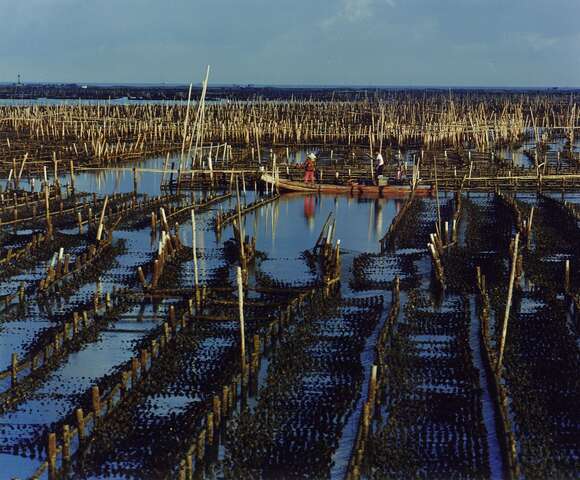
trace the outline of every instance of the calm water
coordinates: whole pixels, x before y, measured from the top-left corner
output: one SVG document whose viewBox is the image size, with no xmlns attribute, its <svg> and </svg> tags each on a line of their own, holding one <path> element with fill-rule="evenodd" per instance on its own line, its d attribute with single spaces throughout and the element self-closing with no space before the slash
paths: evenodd
<svg viewBox="0 0 580 480">
<path fill-rule="evenodd" d="M 329 196 L 299 196 L 285 195 L 281 199 L 244 217 L 245 234 L 256 237 L 258 249 L 267 255 L 260 268 L 275 279 L 292 282 L 310 280 L 311 275 L 300 256 L 303 251 L 313 247 L 328 216 L 332 211 L 336 219 L 335 239 L 340 239 L 345 265 L 350 265 L 355 254 L 365 251 L 376 252 L 379 248 L 379 242 L 401 205 L 403 200 L 383 199 L 363 199 Z M 39 390 L 14 410 L 0 417 L 0 430 L 2 434 L 0 461 L 7 477 L 30 475 L 43 459 L 21 457 L 22 453 L 10 453 L 13 448 L 28 440 L 32 441 L 74 409 L 80 393 L 84 392 L 102 376 L 113 371 L 132 355 L 133 346 L 158 323 L 147 319 L 135 325 L 133 318 L 143 313 L 138 307 L 131 310 L 97 340 L 68 358 L 57 370 L 53 371 Z M 115 231 L 115 238 L 126 242 L 127 252 L 117 257 L 114 267 L 103 274 L 98 286 L 94 283 L 86 284 L 69 299 L 69 307 L 83 300 L 98 288 L 103 292 L 122 286 L 125 275 L 134 275 L 136 266 L 150 258 L 158 246 L 151 241 L 150 228 L 134 231 Z M 224 241 L 234 236 L 230 226 L 218 236 L 211 226 L 211 221 L 217 210 L 233 208 L 235 200 L 231 199 L 197 215 L 197 245 L 200 252 L 200 280 L 205 282 L 223 262 L 220 251 Z M 3 365 L 7 365 L 12 351 L 22 352 L 42 329 L 49 325 L 46 315 L 32 308 L 29 317 L 4 324 L 1 329 L 0 355 Z M 78 191 L 95 192 L 101 195 L 133 191 L 133 172 L 128 169 L 108 171 L 78 171 L 74 182 Z M 139 172 L 137 176 L 139 194 L 160 195 L 160 173 Z M 185 221 L 180 229 L 183 242 L 191 246 L 191 222 Z M 145 168 L 162 168 L 165 159 L 161 157 L 142 162 L 139 166 Z M 29 281 L 37 281 L 47 265 L 43 265 L 26 274 Z M 190 261 L 183 269 L 183 276 L 186 280 L 192 277 L 192 266 Z M 254 192 L 248 192 L 241 200 L 248 203 L 254 201 Z M 63 175 L 60 182 L 68 184 L 68 177 Z"/>
</svg>

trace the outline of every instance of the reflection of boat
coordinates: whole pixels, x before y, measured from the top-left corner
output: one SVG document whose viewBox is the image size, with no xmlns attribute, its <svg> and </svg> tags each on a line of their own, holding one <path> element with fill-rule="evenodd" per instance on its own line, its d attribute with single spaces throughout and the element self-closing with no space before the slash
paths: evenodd
<svg viewBox="0 0 580 480">
<path fill-rule="evenodd" d="M 411 185 L 404 183 L 395 183 L 384 185 L 368 185 L 353 183 L 343 185 L 308 183 L 287 180 L 275 177 L 269 174 L 263 174 L 261 180 L 272 185 L 276 185 L 280 192 L 324 193 L 337 194 L 362 195 L 377 196 L 405 196 L 411 192 Z M 422 185 L 420 184 L 415 187 L 415 195 L 430 195 L 432 187 L 428 185 Z"/>
</svg>

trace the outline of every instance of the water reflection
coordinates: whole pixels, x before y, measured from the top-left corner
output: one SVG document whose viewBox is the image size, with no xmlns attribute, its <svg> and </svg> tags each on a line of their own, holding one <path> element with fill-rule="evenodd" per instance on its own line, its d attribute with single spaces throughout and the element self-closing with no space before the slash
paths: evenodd
<svg viewBox="0 0 580 480">
<path fill-rule="evenodd" d="M 383 224 L 383 206 L 379 200 L 380 199 L 375 199 L 374 206 L 374 230 L 377 235 L 379 233 L 377 232 L 382 232 Z"/>
<path fill-rule="evenodd" d="M 316 199 L 314 195 L 309 195 L 304 197 L 304 219 L 305 217 L 307 227 L 311 230 L 314 228 L 314 222 L 315 212 L 316 204 L 315 206 Z"/>
<path fill-rule="evenodd" d="M 379 240 L 384 236 L 386 227 L 401 207 L 403 199 L 383 198 L 379 199 L 357 198 L 346 196 L 320 195 L 283 195 L 278 201 L 248 215 L 246 219 L 246 234 L 257 237 L 257 248 L 271 256 L 289 258 L 297 257 L 305 250 L 313 247 L 329 213 L 334 212 L 336 220 L 336 232 L 335 239 L 340 239 L 343 246 L 349 250 L 373 252 L 379 251 Z M 229 238 L 231 232 L 225 231 L 222 238 Z"/>
</svg>

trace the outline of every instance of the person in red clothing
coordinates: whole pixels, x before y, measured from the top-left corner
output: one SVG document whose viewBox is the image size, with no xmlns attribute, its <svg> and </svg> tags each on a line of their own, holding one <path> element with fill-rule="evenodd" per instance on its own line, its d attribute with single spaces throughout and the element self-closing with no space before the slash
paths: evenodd
<svg viewBox="0 0 580 480">
<path fill-rule="evenodd" d="M 310 153 L 307 157 L 306 161 L 304 165 L 305 173 L 304 178 L 304 182 L 309 182 L 314 183 L 315 179 L 314 174 L 315 170 L 315 166 L 316 156 L 314 153 Z"/>
</svg>

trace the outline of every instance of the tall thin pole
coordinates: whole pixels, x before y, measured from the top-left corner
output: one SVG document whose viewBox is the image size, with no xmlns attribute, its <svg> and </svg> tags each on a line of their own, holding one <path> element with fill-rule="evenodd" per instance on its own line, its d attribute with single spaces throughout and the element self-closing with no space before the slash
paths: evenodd
<svg viewBox="0 0 580 480">
<path fill-rule="evenodd" d="M 435 187 L 435 191 L 437 211 L 437 233 L 441 238 L 441 219 L 440 206 L 438 186 L 437 163 L 436 157 L 435 154 L 433 158 L 434 160 L 434 165 Z"/>
<path fill-rule="evenodd" d="M 518 255 L 519 233 L 517 233 L 515 237 L 514 246 L 514 252 L 512 260 L 508 293 L 504 317 L 500 342 L 500 347 L 496 370 L 497 372 L 501 371 L 503 357 L 505 345 L 509 315 L 512 301 L 513 287 L 515 279 L 515 275 Z"/>
<path fill-rule="evenodd" d="M 47 230 L 47 235 L 52 238 L 52 227 L 50 215 L 49 187 L 48 184 L 49 183 L 45 183 L 44 193 L 45 199 L 45 203 Z"/>
<path fill-rule="evenodd" d="M 237 278 L 238 294 L 239 316 L 240 327 L 241 349 L 241 357 L 242 375 L 244 375 L 246 370 L 245 340 L 244 316 L 243 307 L 243 292 L 242 271 L 241 267 L 237 267 Z"/>
<path fill-rule="evenodd" d="M 196 118 L 195 133 L 196 131 L 196 142 L 193 156 L 192 165 L 192 169 L 195 165 L 195 159 L 197 155 L 198 148 L 201 147 L 203 153 L 203 126 L 205 114 L 205 99 L 210 71 L 210 65 L 207 66 L 206 75 L 203 84 L 202 92 Z M 191 144 L 190 149 L 191 151 Z"/>
<path fill-rule="evenodd" d="M 237 207 L 237 211 L 239 227 L 239 231 L 240 255 L 241 264 L 242 268 L 246 268 L 245 254 L 244 247 L 245 236 L 243 227 L 242 223 L 241 208 L 241 203 L 239 189 L 239 183 L 237 175 L 236 177 L 236 185 Z"/>
<path fill-rule="evenodd" d="M 199 286 L 198 271 L 198 264 L 196 248 L 196 225 L 194 209 L 191 210 L 192 232 L 192 248 L 194 268 L 194 281 L 196 292 L 197 292 Z"/>
<path fill-rule="evenodd" d="M 189 86 L 186 115 L 183 127 L 181 155 L 178 169 L 178 173 L 177 184 L 179 189 L 179 185 L 181 176 L 181 171 L 183 163 L 185 150 L 185 146 L 187 134 L 187 130 L 189 122 L 189 117 L 191 98 L 192 87 L 193 85 L 191 82 Z"/>
<path fill-rule="evenodd" d="M 102 235 L 104 218 L 107 206 L 108 200 L 108 196 L 106 196 L 104 202 L 99 221 L 96 238 L 97 241 L 100 241 Z"/>
</svg>

